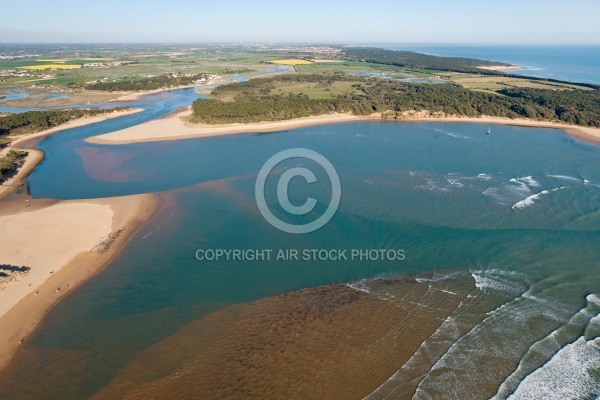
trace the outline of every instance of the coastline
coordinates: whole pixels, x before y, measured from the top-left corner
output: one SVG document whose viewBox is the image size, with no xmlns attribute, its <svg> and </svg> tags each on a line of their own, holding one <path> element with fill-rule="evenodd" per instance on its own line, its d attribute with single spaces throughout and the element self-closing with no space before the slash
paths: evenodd
<svg viewBox="0 0 600 400">
<path fill-rule="evenodd" d="M 191 108 L 189 107 L 184 111 L 170 115 L 170 117 L 151 121 L 126 129 L 88 138 L 86 141 L 90 143 L 110 145 L 209 137 L 231 134 L 248 133 L 265 133 L 325 124 L 358 121 L 372 120 L 402 122 L 449 122 L 495 124 L 560 129 L 577 138 L 589 141 L 600 142 L 600 128 L 587 127 L 544 121 L 483 116 L 479 117 L 461 117 L 432 115 L 426 111 L 406 113 L 399 119 L 386 119 L 380 114 L 373 114 L 369 116 L 357 116 L 349 114 L 330 114 L 280 121 L 245 124 L 228 124 L 218 125 L 186 123 L 182 118 L 191 115 Z"/>
<path fill-rule="evenodd" d="M 331 114 L 279 121 L 244 124 L 239 123 L 214 125 L 208 124 L 188 124 L 180 118 L 191 115 L 191 106 L 184 111 L 173 114 L 169 117 L 151 121 L 126 129 L 88 138 L 86 142 L 98 144 L 128 144 L 133 143 L 210 137 L 232 134 L 259 132 L 263 133 L 272 132 L 309 126 L 360 120 L 362 118 L 348 114 Z"/>
<path fill-rule="evenodd" d="M 20 341 L 26 340 L 51 308 L 73 289 L 97 273 L 111 261 L 138 230 L 157 210 L 158 199 L 153 193 L 120 197 L 99 199 L 57 201 L 45 199 L 28 201 L 21 199 L 5 201 L 0 212 L 0 219 L 3 229 L 0 233 L 0 258 L 4 264 L 31 267 L 27 273 L 0 287 L 0 370 L 5 368 L 18 350 Z"/>
<path fill-rule="evenodd" d="M 110 102 L 123 101 L 132 101 L 139 100 L 142 96 L 175 90 L 190 88 L 209 86 L 215 86 L 220 85 L 225 83 L 226 78 L 219 76 L 210 79 L 206 82 L 201 84 L 197 83 L 166 88 L 161 88 L 157 89 L 140 91 L 134 92 L 125 92 L 117 98 L 110 100 Z"/>
<path fill-rule="evenodd" d="M 0 156 L 5 155 L 9 150 L 23 151 L 28 153 L 22 166 L 19 167 L 15 175 L 0 185 L 0 199 L 13 192 L 18 186 L 22 185 L 29 174 L 42 162 L 44 155 L 42 151 L 32 148 L 29 142 L 33 140 L 38 140 L 58 132 L 99 122 L 132 114 L 142 112 L 142 109 L 132 109 L 128 110 L 115 111 L 109 114 L 80 118 L 55 127 L 38 132 L 18 136 L 4 149 L 0 152 Z"/>
<path fill-rule="evenodd" d="M 132 109 L 128 110 L 119 110 L 99 115 L 79 118 L 65 123 L 55 127 L 47 129 L 42 131 L 24 135 L 15 136 L 14 139 L 6 149 L 17 149 L 27 142 L 33 139 L 39 139 L 58 132 L 91 124 L 140 112 L 145 111 L 142 109 Z"/>
<path fill-rule="evenodd" d="M 479 66 L 476 68 L 480 69 L 492 71 L 516 70 L 523 69 L 525 69 L 521 66 L 512 64 L 513 65 L 503 66 Z"/>
</svg>

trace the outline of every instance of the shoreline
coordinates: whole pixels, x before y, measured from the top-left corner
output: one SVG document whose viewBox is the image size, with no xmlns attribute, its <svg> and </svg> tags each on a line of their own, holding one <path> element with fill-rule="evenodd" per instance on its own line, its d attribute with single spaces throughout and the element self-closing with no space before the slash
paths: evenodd
<svg viewBox="0 0 600 400">
<path fill-rule="evenodd" d="M 173 114 L 169 117 L 151 121 L 126 129 L 92 137 L 85 139 L 90 143 L 108 145 L 114 145 L 211 137 L 231 134 L 250 133 L 265 133 L 326 124 L 359 121 L 425 122 L 448 122 L 494 124 L 557 129 L 563 130 L 568 134 L 584 140 L 600 143 L 600 128 L 586 127 L 555 122 L 532 120 L 523 118 L 515 119 L 487 116 L 475 117 L 435 116 L 425 111 L 408 113 L 397 119 L 383 118 L 381 114 L 373 114 L 369 116 L 357 116 L 349 114 L 330 114 L 279 121 L 244 124 L 239 123 L 218 125 L 204 124 L 190 124 L 181 119 L 191 114 L 191 106 L 184 111 Z"/>
<path fill-rule="evenodd" d="M 225 83 L 226 77 L 217 76 L 210 79 L 204 83 L 196 83 L 184 85 L 173 87 L 139 91 L 135 92 L 129 91 L 121 92 L 121 96 L 120 94 L 119 97 L 108 101 L 111 102 L 132 101 L 139 100 L 143 96 L 153 94 L 175 90 L 192 88 L 208 86 L 217 86 Z"/>
<path fill-rule="evenodd" d="M 119 110 L 99 115 L 79 118 L 51 128 L 38 132 L 18 136 L 14 136 L 15 139 L 7 146 L 7 149 L 17 149 L 25 143 L 33 139 L 39 139 L 61 131 L 84 126 L 99 122 L 124 116 L 137 113 L 144 111 L 143 109 L 135 108 L 137 109 L 123 110 Z"/>
<path fill-rule="evenodd" d="M 525 68 L 523 67 L 518 65 L 510 64 L 512 65 L 504 66 L 479 66 L 475 68 L 486 70 L 493 71 L 516 70 L 523 69 Z"/>
<path fill-rule="evenodd" d="M 218 125 L 204 124 L 190 124 L 180 119 L 191 115 L 191 107 L 187 107 L 186 110 L 173 114 L 169 117 L 151 121 L 126 129 L 92 137 L 86 139 L 87 142 L 97 144 L 125 144 L 158 141 L 186 139 L 244 133 L 265 133 L 316 125 L 354 121 L 362 118 L 348 114 L 333 114 L 305 117 L 289 120 L 243 124 L 239 123 Z"/>
<path fill-rule="evenodd" d="M 141 112 L 144 109 L 132 109 L 130 110 L 123 110 L 95 116 L 79 118 L 61 125 L 38 132 L 16 136 L 14 140 L 5 148 L 0 151 L 0 156 L 5 155 L 9 150 L 23 151 L 28 153 L 22 166 L 17 169 L 15 175 L 0 185 L 0 199 L 13 192 L 24 183 L 29 174 L 43 161 L 44 153 L 30 146 L 30 142 L 34 140 L 39 140 L 58 132 L 70 129 L 84 126 L 99 122 Z"/>
<path fill-rule="evenodd" d="M 72 290 L 102 270 L 123 249 L 125 245 L 158 210 L 158 197 L 152 193 L 129 196 L 97 199 L 59 201 L 43 199 L 24 202 L 23 199 L 5 200 L 0 215 L 4 231 L 0 233 L 0 256 L 4 263 L 31 268 L 27 273 L 0 287 L 0 370 L 5 369 L 18 351 L 20 342 L 27 339 L 50 310 Z M 20 249 L 27 249 L 26 255 L 21 253 Z"/>
</svg>

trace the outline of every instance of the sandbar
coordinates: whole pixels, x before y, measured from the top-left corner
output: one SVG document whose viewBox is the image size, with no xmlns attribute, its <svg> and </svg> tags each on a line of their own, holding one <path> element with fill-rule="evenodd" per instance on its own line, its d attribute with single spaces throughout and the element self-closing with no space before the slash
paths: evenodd
<svg viewBox="0 0 600 400">
<path fill-rule="evenodd" d="M 146 194 L 103 199 L 62 201 L 25 199 L 24 196 L 14 200 L 4 200 L 0 212 L 0 264 L 31 268 L 28 272 L 3 281 L 0 285 L 0 369 L 4 368 L 18 349 L 21 341 L 26 339 L 51 307 L 80 283 L 96 273 L 112 259 L 117 252 L 138 229 L 140 223 L 148 219 L 156 204 L 156 196 Z"/>
<path fill-rule="evenodd" d="M 522 118 L 513 119 L 507 118 L 484 116 L 473 118 L 431 114 L 427 111 L 413 112 L 408 112 L 396 118 L 387 118 L 381 114 L 375 114 L 368 116 L 356 116 L 348 113 L 344 114 L 336 113 L 281 121 L 244 124 L 190 124 L 185 121 L 185 117 L 191 114 L 191 107 L 184 111 L 174 114 L 167 118 L 151 121 L 126 129 L 88 138 L 85 140 L 91 143 L 111 145 L 170 140 L 209 137 L 229 134 L 274 132 L 308 126 L 335 123 L 370 120 L 385 120 L 401 122 L 429 121 L 492 124 L 515 125 L 519 126 L 551 128 L 564 130 L 570 134 L 584 140 L 600 142 L 600 128 L 585 127 L 549 121 L 541 121 Z"/>
<path fill-rule="evenodd" d="M 507 66 L 479 66 L 476 68 L 486 70 L 495 71 L 512 70 L 523 69 L 523 67 L 516 65 L 509 65 Z"/>
</svg>

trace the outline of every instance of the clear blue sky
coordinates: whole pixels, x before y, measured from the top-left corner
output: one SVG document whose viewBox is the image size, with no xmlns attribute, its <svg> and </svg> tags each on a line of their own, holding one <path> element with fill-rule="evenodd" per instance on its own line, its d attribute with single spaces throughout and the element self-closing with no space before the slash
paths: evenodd
<svg viewBox="0 0 600 400">
<path fill-rule="evenodd" d="M 106 0 L 102 1 L 70 0 L 22 0 L 6 2 L 1 5 L 0 42 L 308 42 L 360 44 L 447 43 L 600 43 L 600 0 L 507 0 L 490 2 L 486 0 L 356 1 L 352 0 L 248 1 L 231 0 L 207 1 Z"/>
</svg>

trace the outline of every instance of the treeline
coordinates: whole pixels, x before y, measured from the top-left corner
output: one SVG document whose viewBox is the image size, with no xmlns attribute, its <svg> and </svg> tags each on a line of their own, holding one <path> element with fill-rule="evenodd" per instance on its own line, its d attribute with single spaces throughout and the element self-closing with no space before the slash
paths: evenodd
<svg viewBox="0 0 600 400">
<path fill-rule="evenodd" d="M 193 116 L 192 121 L 210 123 L 230 123 L 239 122 L 248 123 L 264 121 L 277 121 L 336 112 L 346 112 L 350 110 L 351 106 L 350 102 L 342 101 L 338 99 L 311 99 L 304 95 L 289 94 L 288 96 L 281 96 L 249 97 L 244 100 L 239 99 L 233 102 L 225 102 L 214 99 L 208 99 L 196 100 L 193 104 Z"/>
<path fill-rule="evenodd" d="M 6 155 L 0 158 L 0 183 L 2 183 L 21 166 L 27 154 L 26 152 L 10 150 Z"/>
<path fill-rule="evenodd" d="M 469 58 L 455 57 L 442 57 L 423 54 L 410 51 L 397 51 L 374 48 L 350 48 L 344 50 L 345 57 L 351 60 L 390 65 L 408 69 L 423 69 L 458 72 L 496 75 L 500 75 L 503 73 L 494 71 L 484 70 L 476 68 L 482 66 L 509 66 L 509 64 Z"/>
<path fill-rule="evenodd" d="M 335 82 L 344 81 L 353 81 L 357 78 L 340 73 L 326 75 L 313 74 L 299 75 L 282 75 L 270 78 L 259 78 L 217 87 L 211 93 L 212 99 L 198 99 L 192 104 L 193 114 L 192 121 L 211 123 L 243 122 L 245 123 L 258 122 L 267 120 L 271 121 L 291 119 L 334 112 L 346 112 L 351 111 L 353 106 L 352 101 L 340 98 L 328 99 L 311 99 L 308 95 L 290 93 L 286 96 L 281 94 L 271 95 L 271 91 L 279 85 L 289 85 L 297 83 L 316 83 L 320 86 L 326 87 Z M 219 101 L 219 97 L 233 95 L 233 101 Z"/>
<path fill-rule="evenodd" d="M 555 119 L 564 122 L 584 126 L 600 127 L 600 90 L 588 91 L 572 90 L 558 91 L 535 89 L 503 89 L 498 92 L 509 97 L 514 103 L 513 108 L 520 106 L 519 114 L 528 118 L 547 119 Z M 516 103 L 517 100 L 521 101 L 523 104 Z"/>
<path fill-rule="evenodd" d="M 317 83 L 324 86 L 337 82 L 345 81 L 347 82 L 356 81 L 356 77 L 350 76 L 340 72 L 329 74 L 310 74 L 288 75 L 281 75 L 269 78 L 257 78 L 246 81 L 223 85 L 217 87 L 210 93 L 214 98 L 233 93 L 238 94 L 249 94 L 253 95 L 258 93 L 267 94 L 279 84 L 310 83 Z"/>
<path fill-rule="evenodd" d="M 165 74 L 154 77 L 126 80 L 111 82 L 99 82 L 85 85 L 85 89 L 103 91 L 135 91 L 152 90 L 187 85 L 194 83 L 201 79 L 208 79 L 208 74 L 197 74 L 188 76 L 182 75 L 178 75 L 174 76 L 169 74 Z"/>
<path fill-rule="evenodd" d="M 115 108 L 113 109 L 73 109 L 45 111 L 31 111 L 23 113 L 11 114 L 0 118 L 0 139 L 10 136 L 36 132 L 57 126 L 72 120 L 87 116 L 93 116 L 101 114 L 110 113 L 114 111 L 128 109 L 126 108 Z"/>
<path fill-rule="evenodd" d="M 353 101 L 362 102 L 366 101 L 373 107 L 373 111 L 385 111 L 389 110 L 398 112 L 427 110 L 432 113 L 442 113 L 449 115 L 476 117 L 485 115 L 489 116 L 515 118 L 527 118 L 560 122 L 600 128 L 600 93 L 596 91 L 559 91 L 524 88 L 499 90 L 500 95 L 490 94 L 474 91 L 452 84 L 407 84 L 400 82 L 381 82 L 362 87 L 367 99 L 355 95 Z"/>
<path fill-rule="evenodd" d="M 377 112 L 391 112 L 399 117 L 406 111 L 422 111 L 468 117 L 489 116 L 515 118 L 528 118 L 576 124 L 584 126 L 600 127 L 600 92 L 579 90 L 567 91 L 556 91 L 524 88 L 503 90 L 496 94 L 473 91 L 454 84 L 415 84 L 399 81 L 352 77 L 336 75 L 321 76 L 321 84 L 326 85 L 337 80 L 355 80 L 354 93 L 348 92 L 330 99 L 312 99 L 306 95 L 294 95 L 270 94 L 272 89 L 280 82 L 314 82 L 320 75 L 293 75 L 260 79 L 224 86 L 217 89 L 216 94 L 227 92 L 236 93 L 231 101 L 221 101 L 217 99 L 198 99 L 193 104 L 193 121 L 209 123 L 243 123 L 280 120 L 338 112 L 351 112 L 356 115 L 367 115 Z"/>
</svg>

